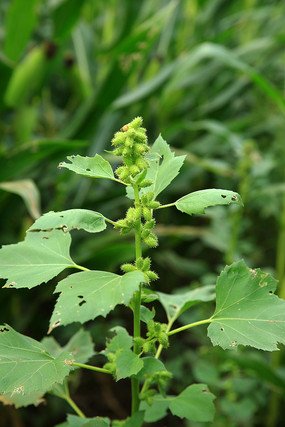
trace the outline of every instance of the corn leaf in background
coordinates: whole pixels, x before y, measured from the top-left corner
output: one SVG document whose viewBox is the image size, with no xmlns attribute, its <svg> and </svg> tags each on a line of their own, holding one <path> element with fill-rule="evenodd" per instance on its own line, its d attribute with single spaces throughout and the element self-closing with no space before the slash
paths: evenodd
<svg viewBox="0 0 285 427">
<path fill-rule="evenodd" d="M 32 180 L 19 180 L 21 181 L 1 182 L 0 185 L 0 189 L 13 193 L 17 194 L 22 197 L 23 201 L 24 201 L 28 211 L 34 220 L 35 219 L 39 218 L 41 214 L 40 209 L 40 194 L 38 188 Z"/>
</svg>

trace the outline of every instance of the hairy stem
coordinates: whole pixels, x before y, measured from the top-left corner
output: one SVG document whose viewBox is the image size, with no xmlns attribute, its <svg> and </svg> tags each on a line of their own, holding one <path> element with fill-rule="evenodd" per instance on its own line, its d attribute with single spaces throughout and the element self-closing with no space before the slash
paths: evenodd
<svg viewBox="0 0 285 427">
<path fill-rule="evenodd" d="M 141 284 L 139 290 L 134 294 L 133 301 L 133 337 L 140 337 L 140 316 L 141 294 Z M 139 380 L 134 378 L 131 379 L 132 391 L 132 414 L 138 411 L 139 405 Z M 135 242 L 136 260 L 142 256 L 141 237 L 141 222 L 140 218 L 137 222 L 135 230 Z M 139 190 L 137 185 L 134 184 L 133 188 L 135 196 L 135 206 L 139 208 L 140 206 Z M 136 344 L 134 347 L 134 352 L 139 355 L 140 349 Z"/>
</svg>

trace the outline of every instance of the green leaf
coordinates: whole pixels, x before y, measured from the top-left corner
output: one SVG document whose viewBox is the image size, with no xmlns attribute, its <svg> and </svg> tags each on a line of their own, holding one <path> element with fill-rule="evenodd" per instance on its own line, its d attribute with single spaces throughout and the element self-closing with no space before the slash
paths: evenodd
<svg viewBox="0 0 285 427">
<path fill-rule="evenodd" d="M 70 414 L 68 414 L 67 417 L 67 421 L 63 423 L 57 425 L 54 427 L 105 427 L 109 427 L 110 425 L 110 420 L 107 418 L 98 417 L 90 418 L 82 418 L 78 416 Z"/>
<path fill-rule="evenodd" d="M 145 415 L 144 418 L 145 422 L 150 423 L 156 422 L 157 421 L 163 418 L 167 415 L 167 411 L 169 406 L 169 403 L 162 395 L 158 394 L 153 398 L 153 402 L 151 406 L 148 405 L 147 402 L 143 401 L 141 402 L 140 407 L 141 410 L 145 411 Z"/>
<path fill-rule="evenodd" d="M 182 313 L 192 306 L 200 302 L 205 301 L 210 301 L 215 299 L 215 286 L 211 285 L 207 285 L 200 288 L 197 288 L 184 293 L 178 294 L 168 294 L 161 292 L 155 292 L 158 296 L 160 302 L 164 308 L 167 315 L 168 321 L 174 322 Z"/>
<path fill-rule="evenodd" d="M 83 157 L 79 155 L 73 156 L 68 156 L 67 159 L 72 163 L 61 162 L 58 166 L 60 170 L 63 167 L 68 169 L 78 174 L 89 177 L 96 178 L 105 178 L 115 180 L 114 174 L 111 166 L 109 162 L 97 154 L 93 157 Z"/>
<path fill-rule="evenodd" d="M 71 209 L 66 211 L 58 212 L 49 212 L 45 214 L 35 221 L 35 223 L 30 227 L 28 231 L 48 231 L 52 229 L 61 229 L 65 232 L 70 231 L 73 229 L 83 229 L 88 232 L 93 233 L 100 232 L 106 229 L 106 225 L 104 217 L 102 214 L 90 210 L 82 209 Z"/>
<path fill-rule="evenodd" d="M 213 420 L 215 412 L 215 407 L 213 403 L 215 396 L 211 393 L 209 391 L 206 385 L 202 384 L 192 384 L 170 402 L 169 408 L 173 415 L 193 421 L 204 422 L 209 422 Z"/>
<path fill-rule="evenodd" d="M 140 315 L 141 321 L 142 321 L 147 324 L 150 320 L 154 318 L 155 314 L 155 312 L 142 305 L 141 304 Z"/>
<path fill-rule="evenodd" d="M 41 215 L 40 210 L 40 194 L 38 189 L 34 182 L 29 179 L 24 180 L 5 182 L 0 182 L 0 188 L 4 190 L 9 192 L 14 193 L 22 197 L 29 213 L 35 220 Z"/>
<path fill-rule="evenodd" d="M 80 17 L 81 10 L 84 4 L 85 0 L 77 1 L 79 0 L 63 0 L 57 7 L 53 9 L 51 16 L 53 21 L 54 27 L 54 39 L 63 40 L 67 38 Z"/>
<path fill-rule="evenodd" d="M 94 348 L 94 344 L 91 337 L 90 332 L 86 331 L 81 328 L 69 341 L 65 346 L 61 347 L 59 343 L 52 337 L 44 337 L 42 343 L 50 354 L 54 357 L 58 357 L 62 352 L 67 352 L 72 354 L 72 358 L 75 362 L 80 363 L 86 363 L 95 353 Z"/>
<path fill-rule="evenodd" d="M 154 143 L 149 153 L 146 157 L 151 165 L 147 170 L 146 179 L 150 179 L 154 182 L 153 185 L 141 190 L 142 194 L 153 190 L 155 194 L 155 198 L 169 185 L 178 174 L 186 156 L 177 156 L 171 151 L 169 146 L 160 134 Z M 133 199 L 134 197 L 132 188 L 127 188 L 127 196 Z"/>
<path fill-rule="evenodd" d="M 121 350 L 116 358 L 116 375 L 117 381 L 121 379 L 129 377 L 136 374 L 141 370 L 143 366 L 143 362 L 141 358 L 139 356 L 129 349 L 125 349 Z"/>
<path fill-rule="evenodd" d="M 207 207 L 219 205 L 225 205 L 234 204 L 243 205 L 241 198 L 239 194 L 232 191 L 219 189 L 205 189 L 207 190 L 202 190 L 191 193 L 181 198 L 175 202 L 175 206 L 182 212 L 184 212 L 190 215 L 195 214 L 204 214 Z"/>
<path fill-rule="evenodd" d="M 186 156 L 177 156 L 171 151 L 169 146 L 161 135 L 156 139 L 151 149 L 150 154 L 155 156 L 155 159 L 150 161 L 150 167 L 147 172 L 146 179 L 152 179 L 154 182 L 153 186 L 147 188 L 146 191 L 154 191 L 155 197 L 163 191 L 173 180 L 177 176 Z"/>
<path fill-rule="evenodd" d="M 133 341 L 132 343 L 132 338 L 128 333 L 125 328 L 118 326 L 116 327 L 115 327 L 110 330 L 111 332 L 115 332 L 116 335 L 108 341 L 106 347 L 107 347 L 107 351 L 111 351 L 116 353 L 118 350 L 125 349 L 129 349 L 132 347 Z"/>
<path fill-rule="evenodd" d="M 35 392 L 26 394 L 12 393 L 3 393 L 0 397 L 0 402 L 4 404 L 5 405 L 14 405 L 16 409 L 20 408 L 21 407 L 25 407 L 31 405 L 37 406 L 42 403 L 46 400 L 42 398 L 45 393 L 37 391 Z"/>
<path fill-rule="evenodd" d="M 279 342 L 285 344 L 285 301 L 277 297 L 274 293 L 278 282 L 268 274 L 263 272 L 259 269 L 253 270 L 248 268 L 243 260 L 226 267 L 217 280 L 216 293 L 216 308 L 215 312 L 211 318 L 211 323 L 208 329 L 208 335 L 214 345 L 219 345 L 225 349 L 231 349 L 236 348 L 240 344 L 245 346 L 248 345 L 260 349 L 269 351 L 278 350 L 277 343 Z"/>
<path fill-rule="evenodd" d="M 62 353 L 59 357 L 55 358 L 46 351 L 44 345 L 15 331 L 8 325 L 0 326 L 0 394 L 9 392 L 22 394 L 31 393 L 38 391 L 45 392 L 49 390 L 54 383 L 62 383 L 63 379 L 68 375 L 71 369 L 70 362 L 72 358 L 71 354 L 66 352 Z"/>
<path fill-rule="evenodd" d="M 167 371 L 167 370 L 164 364 L 159 360 L 154 357 L 148 356 L 150 357 L 145 357 L 141 359 L 143 362 L 143 367 L 136 376 L 136 378 L 141 379 L 145 376 L 151 375 L 157 372 L 162 371 Z"/>
<path fill-rule="evenodd" d="M 13 0 L 10 4 L 6 17 L 5 35 L 4 52 L 6 56 L 10 59 L 14 61 L 18 60 L 30 37 L 36 23 L 36 4 L 39 0 L 30 0 L 25 3 L 25 10 L 23 10 L 23 4 L 22 0 Z"/>
<path fill-rule="evenodd" d="M 171 151 L 169 146 L 160 134 L 152 146 L 150 153 L 152 160 L 150 160 L 150 166 L 147 172 L 146 179 L 150 179 L 154 181 L 154 184 L 146 189 L 144 191 L 154 191 L 155 197 L 163 191 L 173 180 L 177 176 L 186 156 L 177 156 Z"/>
<path fill-rule="evenodd" d="M 122 427 L 141 427 L 143 423 L 144 419 L 144 412 L 140 411 L 135 413 L 132 416 L 127 418 L 124 423 Z"/>
<path fill-rule="evenodd" d="M 77 266 L 70 257 L 69 250 L 71 242 L 71 238 L 69 233 L 65 233 L 60 230 L 54 230 L 48 233 L 43 232 L 35 233 L 27 233 L 24 241 L 17 244 L 3 246 L 0 250 L 0 277 L 8 279 L 4 287 L 10 287 L 19 288 L 28 287 L 29 289 L 42 283 L 50 280 L 66 268 Z"/>
<path fill-rule="evenodd" d="M 66 325 L 75 322 L 83 323 L 100 315 L 104 317 L 119 304 L 128 304 L 134 293 L 139 288 L 139 284 L 144 282 L 144 275 L 137 271 L 128 273 L 121 276 L 113 273 L 101 271 L 86 271 L 78 273 L 72 274 L 60 282 L 57 286 L 55 292 L 60 292 L 60 295 L 55 306 L 50 322 L 50 330 L 60 325 Z"/>
</svg>

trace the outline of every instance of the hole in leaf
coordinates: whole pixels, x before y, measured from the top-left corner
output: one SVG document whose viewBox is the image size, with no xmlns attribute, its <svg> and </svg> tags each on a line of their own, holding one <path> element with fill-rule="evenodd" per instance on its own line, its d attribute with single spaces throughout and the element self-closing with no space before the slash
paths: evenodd
<svg viewBox="0 0 285 427">
<path fill-rule="evenodd" d="M 44 237 L 41 238 L 44 239 L 48 240 L 49 238 L 44 236 Z"/>
<path fill-rule="evenodd" d="M 237 196 L 234 195 L 232 196 L 231 197 L 232 200 L 237 200 Z"/>
<path fill-rule="evenodd" d="M 272 295 L 273 293 L 273 291 L 269 291 L 269 294 Z"/>
<path fill-rule="evenodd" d="M 87 171 L 92 171 L 88 168 L 84 169 Z"/>
<path fill-rule="evenodd" d="M 60 218 L 63 218 L 64 216 L 65 215 L 60 215 Z"/>
<path fill-rule="evenodd" d="M 226 198 L 228 196 L 224 195 L 221 195 L 222 198 Z"/>
<path fill-rule="evenodd" d="M 202 392 L 205 393 L 209 392 L 208 391 L 207 389 L 203 388 L 202 387 Z"/>
<path fill-rule="evenodd" d="M 77 297 L 82 299 L 84 297 L 81 295 L 77 295 L 79 296 Z"/>
<path fill-rule="evenodd" d="M 159 160 L 159 164 L 158 162 L 159 165 L 160 167 L 164 159 L 163 156 L 160 156 Z"/>
<path fill-rule="evenodd" d="M 71 154 L 71 158 L 75 158 L 75 157 L 74 153 L 72 156 Z"/>
<path fill-rule="evenodd" d="M 55 322 L 54 323 L 52 326 L 52 329 L 60 325 L 61 319 L 60 319 Z"/>
<path fill-rule="evenodd" d="M 87 302 L 84 300 L 82 300 L 79 304 L 80 307 Z"/>
<path fill-rule="evenodd" d="M 225 328 L 221 327 L 221 331 L 224 331 L 224 329 Z"/>
<path fill-rule="evenodd" d="M 4 327 L 0 329 L 0 332 L 7 332 L 10 330 L 8 328 Z"/>
</svg>

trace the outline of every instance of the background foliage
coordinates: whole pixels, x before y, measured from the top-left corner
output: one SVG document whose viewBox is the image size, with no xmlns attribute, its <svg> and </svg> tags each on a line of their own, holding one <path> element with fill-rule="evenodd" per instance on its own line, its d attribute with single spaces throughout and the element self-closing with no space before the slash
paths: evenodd
<svg viewBox="0 0 285 427">
<path fill-rule="evenodd" d="M 157 285 L 159 291 L 172 292 L 182 287 L 212 284 L 225 264 L 243 258 L 249 266 L 259 267 L 274 274 L 279 281 L 279 295 L 285 297 L 285 209 L 284 78 L 285 6 L 283 1 L 247 0 L 232 2 L 224 0 L 163 0 L 153 1 L 50 0 L 40 1 L 2 0 L 0 7 L 1 30 L 0 77 L 1 144 L 0 149 L 0 212 L 1 244 L 15 243 L 24 238 L 24 232 L 42 212 L 75 208 L 91 208 L 117 220 L 127 206 L 123 192 L 107 180 L 92 181 L 56 168 L 67 155 L 79 154 L 92 156 L 110 149 L 110 141 L 115 131 L 137 115 L 143 116 L 151 144 L 160 133 L 179 155 L 186 155 L 186 164 L 161 203 L 171 203 L 186 193 L 205 188 L 227 188 L 241 193 L 245 206 L 242 211 L 232 205 L 229 210 L 222 207 L 211 208 L 205 216 L 190 217 L 168 210 L 159 211 L 157 231 L 160 239 L 159 251 L 149 250 L 161 279 Z M 190 381 L 205 382 L 218 397 L 215 426 L 279 426 L 283 418 L 277 404 L 285 395 L 284 352 L 270 354 L 244 349 L 234 353 L 213 348 L 202 327 L 174 338 L 165 364 L 176 372 L 175 392 L 179 393 Z M 54 282 L 35 290 L 1 290 L 1 321 L 11 324 L 18 331 L 40 339 L 46 333 L 54 299 Z M 94 405 L 98 415 L 118 418 L 127 416 L 129 408 L 127 384 L 124 399 L 118 391 L 121 386 L 98 374 L 88 376 L 82 372 L 81 378 L 75 377 L 73 396 L 88 415 L 93 416 Z M 79 231 L 71 249 L 78 262 L 92 269 L 105 269 L 116 273 L 120 264 L 133 259 L 133 247 L 128 236 L 124 240 L 110 229 L 103 237 L 97 235 L 88 242 Z M 44 405 L 16 410 L 9 406 L 1 406 L 0 426 L 50 426 L 62 421 L 63 403 L 51 395 L 48 399 L 50 410 Z M 121 315 L 119 310 L 111 317 L 98 321 L 91 331 L 99 351 L 104 344 L 103 337 Z M 76 324 L 55 331 L 56 338 L 64 344 L 76 331 Z M 190 322 L 195 308 L 180 319 Z M 125 327 L 130 328 L 130 318 L 121 320 Z M 213 307 L 198 308 L 211 314 Z M 113 158 L 105 153 L 110 162 Z"/>
</svg>

